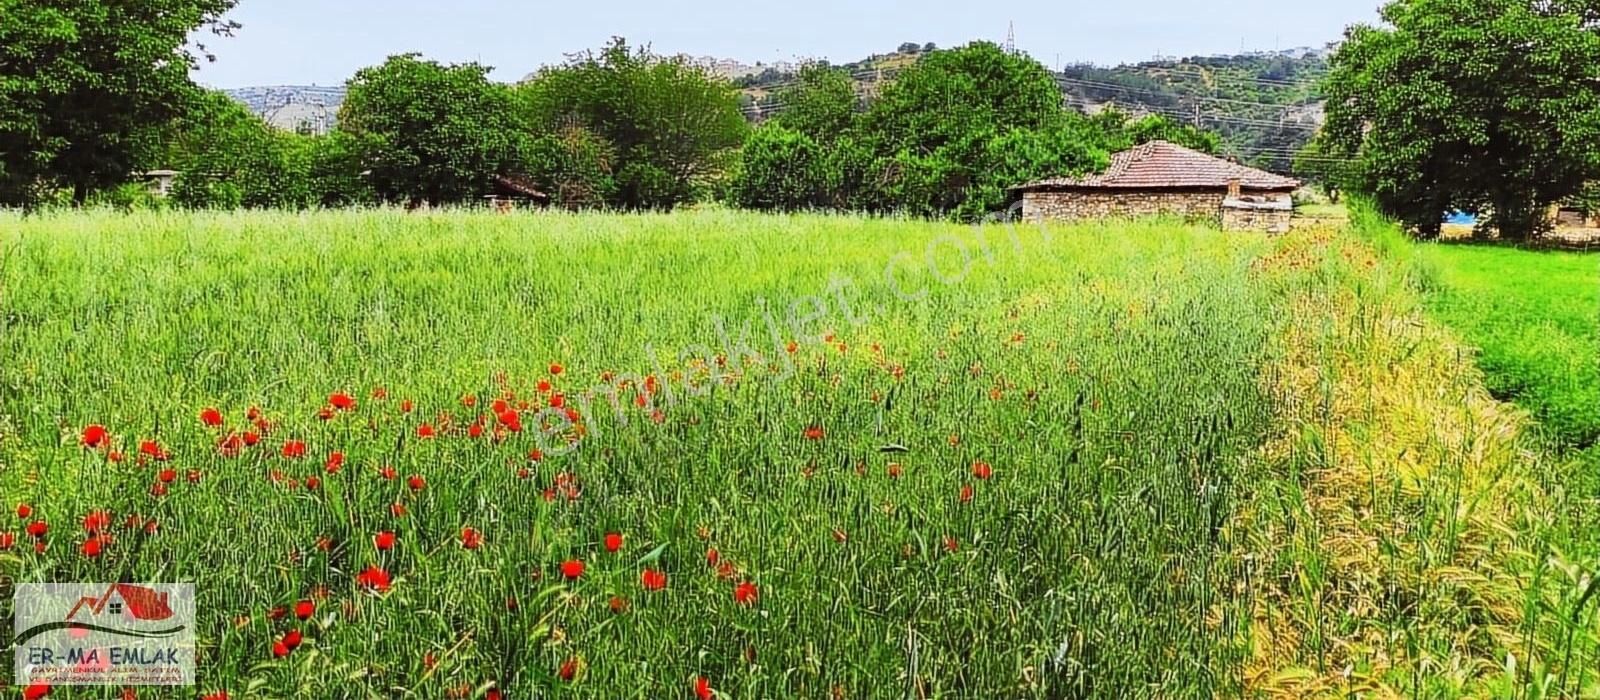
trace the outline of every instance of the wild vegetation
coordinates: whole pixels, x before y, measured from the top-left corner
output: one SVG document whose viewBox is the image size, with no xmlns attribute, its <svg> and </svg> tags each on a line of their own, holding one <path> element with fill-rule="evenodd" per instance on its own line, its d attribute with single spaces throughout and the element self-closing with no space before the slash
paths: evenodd
<svg viewBox="0 0 1600 700">
<path fill-rule="evenodd" d="M 1495 396 L 1526 406 L 1554 444 L 1569 447 L 1592 446 L 1600 435 L 1600 332 L 1600 261 L 1591 253 L 1520 249 L 1495 245 L 1440 245 L 1427 247 L 1422 257 L 1434 280 L 1429 307 L 1443 320 L 1462 334 L 1463 340 L 1480 349 L 1478 364 L 1485 373 L 1488 388 Z"/>
<path fill-rule="evenodd" d="M 42 214 L 1 227 L 5 367 L 0 368 L 0 492 L 8 495 L 0 573 L 16 581 L 162 577 L 196 581 L 201 594 L 202 692 L 325 695 L 405 689 L 428 695 L 726 696 L 1075 696 L 1395 693 L 1428 697 L 1504 694 L 1532 685 L 1571 696 L 1595 681 L 1594 552 L 1554 466 L 1520 448 L 1523 418 L 1489 398 L 1449 336 L 1421 318 L 1409 266 L 1331 228 L 1277 241 L 1162 222 L 1021 229 L 712 211 L 642 216 L 359 213 Z"/>
</svg>

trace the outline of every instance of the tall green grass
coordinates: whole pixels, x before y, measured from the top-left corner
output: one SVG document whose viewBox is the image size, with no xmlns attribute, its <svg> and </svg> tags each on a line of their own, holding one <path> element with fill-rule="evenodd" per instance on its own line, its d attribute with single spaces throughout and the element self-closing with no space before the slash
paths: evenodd
<svg viewBox="0 0 1600 700">
<path fill-rule="evenodd" d="M 0 575 L 17 581 L 135 579 L 196 581 L 200 597 L 201 689 L 277 697 L 434 697 L 506 687 L 513 697 L 689 697 L 696 676 L 727 697 L 1209 697 L 1242 693 L 1253 602 L 1242 596 L 1244 536 L 1227 523 L 1266 475 L 1259 455 L 1281 398 L 1268 393 L 1276 354 L 1271 338 L 1288 311 L 1250 272 L 1267 240 L 1166 223 L 1012 229 L 810 216 L 776 217 L 720 212 L 627 216 L 357 213 L 59 214 L 0 221 L 0 492 L 52 523 L 44 554 L 24 545 L 0 555 Z M 158 520 L 156 534 L 124 529 L 98 559 L 81 556 L 79 519 L 96 508 Z M 236 431 L 254 406 L 274 425 L 260 446 L 227 458 L 197 413 L 218 406 Z M 496 398 L 532 402 L 522 433 L 472 439 L 466 429 Z M 580 408 L 583 430 L 539 439 L 542 379 Z M 133 456 L 139 439 L 160 440 L 178 470 L 202 476 L 151 495 L 157 469 Z M 315 595 L 328 590 L 313 621 L 273 620 L 268 611 Z M 78 444 L 86 424 L 107 425 L 124 462 Z M 364 593 L 352 578 L 370 564 L 395 575 L 387 595 Z M 292 626 L 305 629 L 306 646 L 275 660 L 271 643 Z M 357 396 L 359 408 L 322 421 L 317 414 L 336 390 Z M 589 564 L 582 579 L 562 582 L 557 565 L 570 558 Z M 632 405 L 647 374 L 661 382 L 647 409 Z M 643 568 L 666 572 L 665 591 L 641 590 Z M 309 444 L 304 460 L 278 456 L 288 438 Z M 758 585 L 755 605 L 735 602 L 734 583 Z M 484 532 L 482 549 L 458 545 L 464 525 Z M 371 537 L 395 530 L 400 545 L 380 553 Z M 600 545 L 608 531 L 626 536 L 618 554 Z M 324 472 L 325 455 L 346 454 L 340 473 Z M 545 494 L 574 478 L 582 495 Z M 416 437 L 424 421 L 444 433 L 432 441 Z M 413 473 L 428 481 L 419 493 L 403 483 Z M 707 566 L 710 548 L 734 571 Z M 0 515 L 0 533 L 24 524 Z"/>
</svg>

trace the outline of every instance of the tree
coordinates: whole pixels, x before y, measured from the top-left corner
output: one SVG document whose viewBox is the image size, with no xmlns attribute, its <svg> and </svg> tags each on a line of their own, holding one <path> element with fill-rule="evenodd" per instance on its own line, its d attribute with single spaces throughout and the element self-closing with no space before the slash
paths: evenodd
<svg viewBox="0 0 1600 700">
<path fill-rule="evenodd" d="M 804 135 L 820 144 L 829 144 L 854 128 L 860 105 L 853 82 L 846 71 L 817 64 L 809 64 L 802 68 L 795 80 L 794 85 L 779 92 L 778 97 L 783 109 L 771 120 Z"/>
<path fill-rule="evenodd" d="M 821 147 L 807 135 L 776 123 L 768 123 L 753 131 L 742 150 L 739 173 L 733 184 L 733 198 L 740 207 L 764 210 L 791 211 L 821 206 L 827 201 L 826 155 Z"/>
<path fill-rule="evenodd" d="M 553 202 L 570 209 L 603 207 L 616 196 L 616 182 L 613 168 L 615 153 L 610 143 L 589 129 L 573 124 L 536 139 L 531 149 L 528 161 L 528 168 L 540 185 L 551 194 Z"/>
<path fill-rule="evenodd" d="M 1485 221 L 1507 239 L 1535 237 L 1548 227 L 1547 205 L 1577 193 L 1586 182 L 1600 176 L 1600 29 L 1584 3 L 1532 2 L 1525 0 L 1393 0 L 1380 11 L 1384 26 L 1356 25 L 1333 57 L 1326 88 L 1329 101 L 1323 148 L 1328 157 L 1354 159 L 1352 183 L 1372 197 L 1382 211 L 1410 225 L 1423 237 L 1438 236 L 1444 214 L 1454 209 L 1489 214 Z"/>
<path fill-rule="evenodd" d="M 1149 115 L 1126 123 L 1124 127 L 1131 146 L 1161 140 L 1171 142 L 1198 151 L 1209 154 L 1215 154 L 1220 150 L 1221 140 L 1219 134 L 1186 124 L 1182 124 L 1162 115 Z"/>
<path fill-rule="evenodd" d="M 903 42 L 897 49 L 897 53 L 902 54 L 918 54 L 921 50 L 921 45 L 915 42 Z"/>
<path fill-rule="evenodd" d="M 229 34 L 239 25 L 219 19 L 234 5 L 234 0 L 79 0 L 68 2 L 39 2 L 35 0 L 0 0 L 0 157 L 0 206 L 32 206 L 52 188 L 70 188 L 75 202 L 82 203 L 94 190 L 122 183 L 134 170 L 144 168 L 159 149 L 161 128 L 184 111 L 198 92 L 189 77 L 205 46 L 188 44 L 188 37 L 204 26 L 219 34 Z"/>
<path fill-rule="evenodd" d="M 916 64 L 902 71 L 860 119 L 860 137 L 876 156 L 863 180 L 871 190 L 854 198 L 870 208 L 930 216 L 953 214 L 967 219 L 1004 205 L 1005 188 L 1035 177 L 1068 174 L 1085 159 L 1074 143 L 1055 140 L 1058 135 L 1087 135 L 1092 129 L 1076 130 L 1066 122 L 1081 119 L 1063 110 L 1061 95 L 1048 69 L 1032 59 L 1007 53 L 992 43 L 977 42 L 964 47 L 925 54 Z M 1026 167 L 1004 157 L 1004 148 L 1036 143 L 1038 138 L 1067 148 L 1060 158 L 1023 157 Z M 1010 163 L 1004 170 L 996 169 L 997 159 Z"/>
<path fill-rule="evenodd" d="M 348 92 L 339 116 L 339 129 L 350 135 L 360 162 L 370 171 L 370 181 L 376 194 L 385 201 L 445 204 L 463 202 L 484 192 L 494 176 L 520 167 L 528 129 L 516 117 L 509 87 L 489 81 L 488 68 L 476 63 L 445 65 L 410 54 L 391 57 L 383 65 L 362 69 L 348 83 Z"/>
<path fill-rule="evenodd" d="M 740 109 L 738 92 L 728 83 L 682 57 L 660 58 L 645 49 L 632 49 L 619 37 L 598 53 L 589 52 L 562 65 L 541 70 L 532 80 L 519 88 L 519 102 L 527 123 L 537 132 L 550 133 L 573 125 L 585 128 L 614 154 L 614 186 L 609 204 L 626 209 L 668 209 L 694 199 L 728 171 L 748 128 Z"/>
<path fill-rule="evenodd" d="M 172 198 L 179 204 L 195 207 L 303 207 L 315 203 L 311 182 L 312 138 L 274 129 L 240 103 L 219 92 L 206 92 L 198 98 L 187 116 L 173 123 L 161 161 L 180 172 Z"/>
</svg>

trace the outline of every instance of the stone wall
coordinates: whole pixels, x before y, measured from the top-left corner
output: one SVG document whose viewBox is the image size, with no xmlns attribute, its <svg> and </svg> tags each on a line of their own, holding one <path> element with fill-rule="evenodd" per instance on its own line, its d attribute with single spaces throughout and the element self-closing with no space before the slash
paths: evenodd
<svg viewBox="0 0 1600 700">
<path fill-rule="evenodd" d="M 1028 191 L 1023 193 L 1023 217 L 1028 220 L 1071 220 L 1121 218 L 1136 218 L 1163 215 L 1174 215 L 1218 225 L 1224 192 L 1170 192 L 1148 191 L 1110 192 L 1078 191 Z"/>
<path fill-rule="evenodd" d="M 1223 230 L 1234 231 L 1261 231 L 1271 233 L 1285 233 L 1290 230 L 1293 213 L 1292 209 L 1243 208 L 1223 207 L 1221 211 L 1221 222 Z"/>
</svg>

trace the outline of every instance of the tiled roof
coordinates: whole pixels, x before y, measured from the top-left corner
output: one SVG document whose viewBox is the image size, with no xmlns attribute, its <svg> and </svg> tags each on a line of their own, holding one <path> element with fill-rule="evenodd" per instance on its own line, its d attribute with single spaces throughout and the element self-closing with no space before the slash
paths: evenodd
<svg viewBox="0 0 1600 700">
<path fill-rule="evenodd" d="M 1070 188 L 1145 189 L 1198 188 L 1226 188 L 1232 179 L 1238 179 L 1244 190 L 1290 190 L 1299 187 L 1299 181 L 1218 158 L 1165 141 L 1155 141 L 1115 154 L 1108 169 L 1103 173 L 1074 178 L 1053 178 L 1016 186 L 1015 190 Z"/>
</svg>

